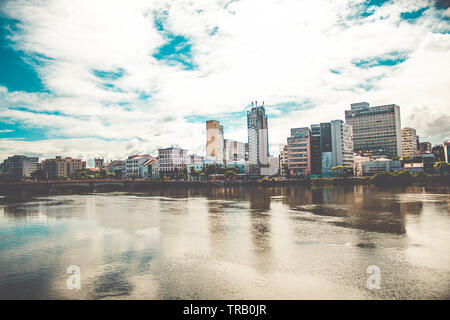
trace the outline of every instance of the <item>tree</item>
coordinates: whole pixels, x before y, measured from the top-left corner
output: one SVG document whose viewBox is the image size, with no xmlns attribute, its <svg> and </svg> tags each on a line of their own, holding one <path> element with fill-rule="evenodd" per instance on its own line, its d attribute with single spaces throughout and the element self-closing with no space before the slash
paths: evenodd
<svg viewBox="0 0 450 320">
<path fill-rule="evenodd" d="M 237 168 L 235 167 L 227 167 L 225 172 L 225 176 L 227 180 L 234 180 L 238 172 Z"/>
<path fill-rule="evenodd" d="M 331 168 L 331 170 L 335 172 L 340 176 L 347 177 L 351 175 L 351 171 L 348 166 L 336 166 Z"/>
<path fill-rule="evenodd" d="M 31 178 L 33 178 L 35 180 L 45 180 L 46 178 L 46 174 L 43 169 L 39 169 L 35 171 L 30 174 Z"/>
<path fill-rule="evenodd" d="M 434 167 L 438 168 L 441 176 L 445 175 L 447 173 L 450 166 L 447 162 L 443 161 L 439 161 L 434 164 Z"/>
<path fill-rule="evenodd" d="M 283 174 L 287 177 L 285 178 L 290 178 L 290 172 L 289 167 L 287 163 L 283 163 L 283 170 L 285 174 Z"/>
</svg>

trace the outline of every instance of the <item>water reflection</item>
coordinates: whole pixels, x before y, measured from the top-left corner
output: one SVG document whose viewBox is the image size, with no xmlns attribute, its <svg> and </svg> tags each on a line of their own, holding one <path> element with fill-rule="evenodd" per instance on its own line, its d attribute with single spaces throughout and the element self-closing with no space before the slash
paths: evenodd
<svg viewBox="0 0 450 320">
<path fill-rule="evenodd" d="M 366 186 L 327 188 L 289 187 L 278 188 L 244 187 L 209 188 L 168 188 L 131 194 L 115 193 L 91 195 L 69 195 L 20 200 L 3 198 L 0 207 L 0 298 L 112 299 L 117 298 L 180 299 L 336 298 L 449 298 L 450 263 L 448 249 L 450 217 L 448 211 L 450 197 L 448 188 L 431 188 L 415 187 L 383 189 Z M 386 277 L 383 289 L 375 292 L 365 290 L 366 267 L 373 264 L 379 265 Z M 76 292 L 65 289 L 66 269 L 69 264 L 80 265 L 83 278 L 82 289 Z"/>
</svg>

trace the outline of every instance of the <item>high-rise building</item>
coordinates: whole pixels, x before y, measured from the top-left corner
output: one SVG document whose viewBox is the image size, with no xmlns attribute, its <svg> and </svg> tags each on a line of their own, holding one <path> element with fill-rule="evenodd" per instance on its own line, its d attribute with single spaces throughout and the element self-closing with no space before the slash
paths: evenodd
<svg viewBox="0 0 450 320">
<path fill-rule="evenodd" d="M 341 120 L 332 120 L 331 123 L 331 129 L 332 151 L 332 163 L 333 167 L 338 166 L 345 166 L 349 168 L 353 168 L 354 157 L 353 148 L 354 150 L 353 139 L 353 131 L 351 126 L 345 123 Z"/>
<path fill-rule="evenodd" d="M 321 129 L 320 124 L 314 124 L 312 125 L 311 126 L 311 174 L 314 175 L 321 175 L 322 169 L 321 171 L 322 166 L 321 153 Z"/>
<path fill-rule="evenodd" d="M 249 171 L 250 175 L 257 176 L 261 175 L 261 168 L 270 166 L 269 151 L 267 117 L 265 114 L 265 110 L 263 106 L 258 106 L 256 102 L 252 103 L 252 108 L 247 111 L 248 139 L 249 151 L 248 150 L 249 166 Z"/>
<path fill-rule="evenodd" d="M 369 103 L 365 102 L 351 104 L 351 110 L 345 110 L 346 123 L 353 127 L 353 133 L 354 151 L 360 153 L 370 152 L 375 156 L 386 156 L 390 158 L 397 156 L 402 156 L 401 122 L 400 119 L 400 107 L 394 104 L 373 107 L 369 107 Z"/>
<path fill-rule="evenodd" d="M 206 157 L 213 158 L 217 164 L 223 164 L 224 155 L 223 153 L 224 147 L 224 143 L 223 126 L 216 120 L 210 120 L 206 122 L 206 133 L 207 137 L 206 150 Z"/>
<path fill-rule="evenodd" d="M 46 176 L 50 179 L 60 179 L 69 178 L 73 177 L 74 173 L 79 170 L 86 169 L 86 162 L 81 160 L 82 159 L 77 159 L 69 157 L 62 158 L 61 156 L 57 156 L 53 159 L 47 159 L 42 162 L 42 168 Z"/>
<path fill-rule="evenodd" d="M 332 140 L 331 123 L 321 123 L 320 126 L 321 135 L 320 139 L 321 157 L 321 176 L 327 176 L 333 173 L 331 169 L 333 166 Z"/>
<path fill-rule="evenodd" d="M 315 132 L 315 137 L 310 139 L 314 142 L 314 146 L 311 147 L 311 157 L 315 163 L 316 168 L 315 169 L 321 176 L 328 176 L 334 174 L 332 168 L 338 166 L 345 166 L 353 170 L 354 153 L 353 150 L 353 132 L 352 127 L 341 120 L 332 120 L 334 121 L 322 123 L 319 125 L 312 125 L 311 127 Z"/>
<path fill-rule="evenodd" d="M 24 155 L 14 155 L 4 160 L 3 165 L 3 172 L 7 175 L 9 180 L 20 180 L 26 177 L 30 177 L 31 173 L 37 170 L 38 166 L 39 158 L 37 157 L 28 157 Z"/>
<path fill-rule="evenodd" d="M 288 158 L 288 166 L 291 176 L 298 177 L 308 177 L 311 173 L 311 155 L 310 151 L 311 145 L 311 135 L 310 130 L 307 126 L 302 128 L 291 128 L 291 137 L 287 138 Z"/>
<path fill-rule="evenodd" d="M 177 147 L 168 147 L 170 148 L 158 149 L 158 164 L 160 176 L 171 175 L 177 167 L 180 170 L 187 168 L 187 150 Z"/>
<path fill-rule="evenodd" d="M 417 153 L 417 137 L 416 130 L 412 128 L 407 127 L 402 129 L 402 150 L 403 156 L 408 156 L 412 157 L 416 155 Z"/>
</svg>

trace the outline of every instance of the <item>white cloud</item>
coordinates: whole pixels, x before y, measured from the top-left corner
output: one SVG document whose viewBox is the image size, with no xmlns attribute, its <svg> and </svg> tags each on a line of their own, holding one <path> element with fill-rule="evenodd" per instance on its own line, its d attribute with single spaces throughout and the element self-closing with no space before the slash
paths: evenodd
<svg viewBox="0 0 450 320">
<path fill-rule="evenodd" d="M 308 99 L 315 105 L 314 109 L 290 112 L 269 120 L 269 138 L 276 153 L 278 144 L 284 142 L 290 127 L 298 127 L 344 117 L 344 110 L 354 101 L 369 101 L 372 105 L 395 103 L 401 106 L 402 125 L 416 127 L 422 138 L 438 144 L 449 129 L 444 123 L 440 129 L 421 122 L 423 110 L 430 110 L 433 119 L 442 119 L 448 113 L 450 97 L 448 72 L 450 57 L 450 35 L 431 32 L 448 24 L 437 18 L 438 14 L 429 1 L 394 1 L 375 8 L 374 14 L 365 18 L 354 18 L 363 1 L 330 0 L 312 1 L 284 0 L 210 1 L 84 1 L 18 1 L 5 2 L 1 10 L 12 18 L 21 20 L 22 29 L 11 36 L 15 48 L 33 54 L 39 54 L 52 59 L 38 67 L 39 75 L 51 93 L 9 92 L 0 86 L 0 115 L 19 122 L 25 127 L 48 127 L 53 136 L 70 138 L 44 141 L 38 143 L 21 141 L 13 147 L 8 139 L 4 154 L 31 152 L 49 147 L 48 155 L 61 154 L 68 150 L 73 155 L 97 156 L 103 152 L 111 156 L 123 157 L 136 149 L 149 152 L 160 146 L 175 144 L 202 153 L 204 141 L 204 125 L 188 123 L 183 117 L 191 114 L 220 117 L 222 113 L 242 111 L 251 100 L 263 100 L 270 105 Z M 164 28 L 173 34 L 185 36 L 190 41 L 195 70 L 185 70 L 180 66 L 169 66 L 151 56 L 166 42 L 165 35 L 155 28 L 154 14 L 162 15 Z M 352 63 L 356 60 L 392 55 L 395 51 L 409 56 L 405 62 L 394 67 L 378 66 L 360 69 Z M 125 75 L 117 80 L 102 81 L 91 72 L 95 69 L 113 72 L 121 68 Z M 427 5 L 431 7 L 413 24 L 400 19 L 400 13 L 416 10 Z M 228 138 L 246 141 L 246 120 L 242 119 L 242 127 L 225 129 Z M 360 86 L 369 82 L 374 87 L 369 92 Z M 138 98 L 142 94 L 150 96 L 146 101 Z M 9 109 L 22 106 L 27 109 Z"/>
</svg>

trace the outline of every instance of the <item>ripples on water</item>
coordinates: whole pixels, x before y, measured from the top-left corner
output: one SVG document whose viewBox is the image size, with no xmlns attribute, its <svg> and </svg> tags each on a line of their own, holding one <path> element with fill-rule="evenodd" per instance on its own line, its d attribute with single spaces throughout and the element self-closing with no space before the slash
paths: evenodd
<svg viewBox="0 0 450 320">
<path fill-rule="evenodd" d="M 114 193 L 83 195 L 65 195 L 22 199 L 0 198 L 0 298 L 67 299 L 328 299 L 360 298 L 365 299 L 407 299 L 428 298 L 449 299 L 450 261 L 449 245 L 450 240 L 449 189 L 414 187 L 383 189 L 367 186 L 329 188 L 279 187 L 272 188 L 252 187 L 169 189 L 134 194 Z M 366 286 L 368 265 L 378 265 L 381 270 L 381 290 L 368 290 Z M 66 269 L 69 265 L 78 265 L 81 269 L 81 290 L 68 290 Z"/>
</svg>

